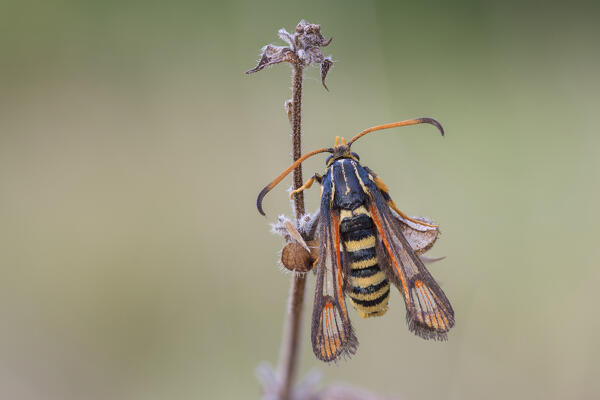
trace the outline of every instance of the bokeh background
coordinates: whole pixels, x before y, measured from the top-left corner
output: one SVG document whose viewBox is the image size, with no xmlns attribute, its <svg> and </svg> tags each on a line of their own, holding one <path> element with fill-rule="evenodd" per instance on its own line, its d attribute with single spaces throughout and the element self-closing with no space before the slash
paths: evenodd
<svg viewBox="0 0 600 400">
<path fill-rule="evenodd" d="M 400 208 L 410 214 L 430 216 L 441 224 L 443 235 L 431 254 L 448 258 L 430 267 L 453 303 L 458 321 L 445 344 L 422 341 L 406 330 L 402 300 L 395 292 L 387 315 L 377 320 L 352 319 L 362 345 L 353 360 L 329 367 L 315 360 L 310 347 L 308 322 L 304 324 L 300 376 L 317 367 L 324 373 L 324 383 L 342 382 L 409 399 L 597 398 L 600 390 L 598 297 L 599 271 L 600 138 L 596 119 L 600 105 L 600 16 L 595 2 L 474 1 L 364 2 L 330 1 L 47 1 L 2 1 L 0 28 L 0 397 L 8 399 L 213 399 L 258 398 L 260 388 L 253 371 L 260 361 L 277 362 L 290 277 L 276 263 L 282 240 L 269 232 L 269 222 L 290 209 L 286 191 L 290 178 L 265 198 L 266 219 L 257 214 L 254 201 L 260 188 L 290 164 L 290 136 L 282 105 L 290 95 L 290 68 L 283 64 L 248 77 L 243 72 L 254 66 L 263 44 L 280 42 L 275 33 L 281 27 L 292 30 L 301 18 L 321 24 L 324 34 L 335 38 L 326 51 L 336 62 L 328 77 L 329 93 L 322 89 L 317 68 L 306 71 L 304 98 L 304 150 L 331 145 L 335 135 L 350 136 L 371 125 L 421 116 L 436 117 L 448 131 L 442 140 L 432 127 L 412 127 L 369 136 L 354 146 L 364 163 L 380 173 Z M 305 176 L 324 169 L 324 157 L 306 162 Z M 311 211 L 318 205 L 318 188 L 306 193 Z M 312 305 L 312 276 L 304 316 L 307 322 Z"/>
</svg>

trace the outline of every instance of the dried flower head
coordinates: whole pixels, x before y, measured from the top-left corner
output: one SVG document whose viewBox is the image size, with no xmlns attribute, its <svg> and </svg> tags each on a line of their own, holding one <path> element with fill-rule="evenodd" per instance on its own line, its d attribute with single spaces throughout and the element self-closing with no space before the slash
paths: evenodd
<svg viewBox="0 0 600 400">
<path fill-rule="evenodd" d="M 319 240 L 315 238 L 317 218 L 318 213 L 311 215 L 307 215 L 298 222 L 298 227 L 283 215 L 279 216 L 277 222 L 272 225 L 272 232 L 282 236 L 287 242 L 281 253 L 281 262 L 284 267 L 289 270 L 304 273 L 310 271 L 313 267 L 318 255 Z"/>
<path fill-rule="evenodd" d="M 294 33 L 289 33 L 283 28 L 278 31 L 278 35 L 283 41 L 287 43 L 287 46 L 266 45 L 262 49 L 261 57 L 256 67 L 246 72 L 248 74 L 260 71 L 268 66 L 283 62 L 287 62 L 302 67 L 315 64 L 319 64 L 321 68 L 321 77 L 323 86 L 328 90 L 325 84 L 325 79 L 329 70 L 333 64 L 331 57 L 325 57 L 320 48 L 325 47 L 331 43 L 332 38 L 326 40 L 322 34 L 320 25 L 315 24 L 311 24 L 302 19 L 298 24 Z"/>
</svg>

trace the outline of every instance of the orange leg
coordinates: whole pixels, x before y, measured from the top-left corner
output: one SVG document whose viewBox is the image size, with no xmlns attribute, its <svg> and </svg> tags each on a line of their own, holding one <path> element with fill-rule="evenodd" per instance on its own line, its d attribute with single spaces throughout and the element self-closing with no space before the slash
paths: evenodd
<svg viewBox="0 0 600 400">
<path fill-rule="evenodd" d="M 317 174 L 315 174 L 315 175 L 305 182 L 301 187 L 297 189 L 292 191 L 290 194 L 290 199 L 293 199 L 294 195 L 303 191 L 310 188 L 314 182 L 316 180 L 321 181 L 321 176 Z"/>
</svg>

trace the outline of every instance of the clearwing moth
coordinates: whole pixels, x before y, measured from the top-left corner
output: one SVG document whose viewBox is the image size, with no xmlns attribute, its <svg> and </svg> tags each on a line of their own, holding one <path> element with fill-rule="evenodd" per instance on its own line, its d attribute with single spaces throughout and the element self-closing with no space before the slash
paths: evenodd
<svg viewBox="0 0 600 400">
<path fill-rule="evenodd" d="M 419 256 L 433 245 L 439 233 L 438 226 L 426 219 L 409 217 L 399 210 L 391 198 L 388 189 L 375 172 L 360 163 L 358 155 L 350 150 L 356 140 L 370 132 L 396 127 L 426 123 L 436 126 L 443 136 L 445 131 L 435 119 L 419 118 L 405 121 L 376 126 L 363 131 L 347 142 L 337 136 L 334 147 L 315 150 L 302 156 L 260 192 L 257 201 L 257 209 L 263 216 L 262 200 L 283 178 L 309 157 L 326 152 L 331 153 L 326 162 L 327 169 L 325 175 L 316 174 L 301 187 L 292 192 L 290 196 L 309 188 L 316 180 L 321 186 L 321 200 L 315 234 L 319 247 L 316 269 L 317 277 L 312 317 L 311 336 L 313 350 L 318 359 L 329 362 L 355 353 L 358 345 L 347 310 L 346 296 L 362 318 L 383 315 L 387 310 L 391 284 L 397 287 L 405 300 L 408 329 L 424 339 L 446 340 L 448 331 L 454 326 L 454 311 L 446 296 L 427 269 Z"/>
</svg>

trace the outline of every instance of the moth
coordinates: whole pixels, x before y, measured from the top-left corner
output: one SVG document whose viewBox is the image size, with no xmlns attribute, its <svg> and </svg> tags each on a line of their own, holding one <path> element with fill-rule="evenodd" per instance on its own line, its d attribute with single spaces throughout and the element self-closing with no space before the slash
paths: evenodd
<svg viewBox="0 0 600 400">
<path fill-rule="evenodd" d="M 308 158 L 320 153 L 331 153 L 326 162 L 327 169 L 324 175 L 315 174 L 301 187 L 293 191 L 291 196 L 310 188 L 315 181 L 321 185 L 321 203 L 315 222 L 316 235 L 320 242 L 316 270 L 316 284 L 312 317 L 311 336 L 313 351 L 318 359 L 328 362 L 354 354 L 358 346 L 358 341 L 352 328 L 346 303 L 346 297 L 362 318 L 381 316 L 387 311 L 391 283 L 399 290 L 405 300 L 408 329 L 424 339 L 446 340 L 448 331 L 455 325 L 454 312 L 448 299 L 425 266 L 419 255 L 433 245 L 438 233 L 438 226 L 423 218 L 411 218 L 399 210 L 390 196 L 388 188 L 373 170 L 360 163 L 359 156 L 350 149 L 355 141 L 368 133 L 390 128 L 427 123 L 435 126 L 444 136 L 444 130 L 440 123 L 430 117 L 410 120 L 377 126 L 364 130 L 349 141 L 336 137 L 334 147 L 315 150 L 302 156 L 260 192 L 257 201 L 258 211 L 263 215 L 262 201 L 266 194 L 294 169 Z"/>
</svg>

